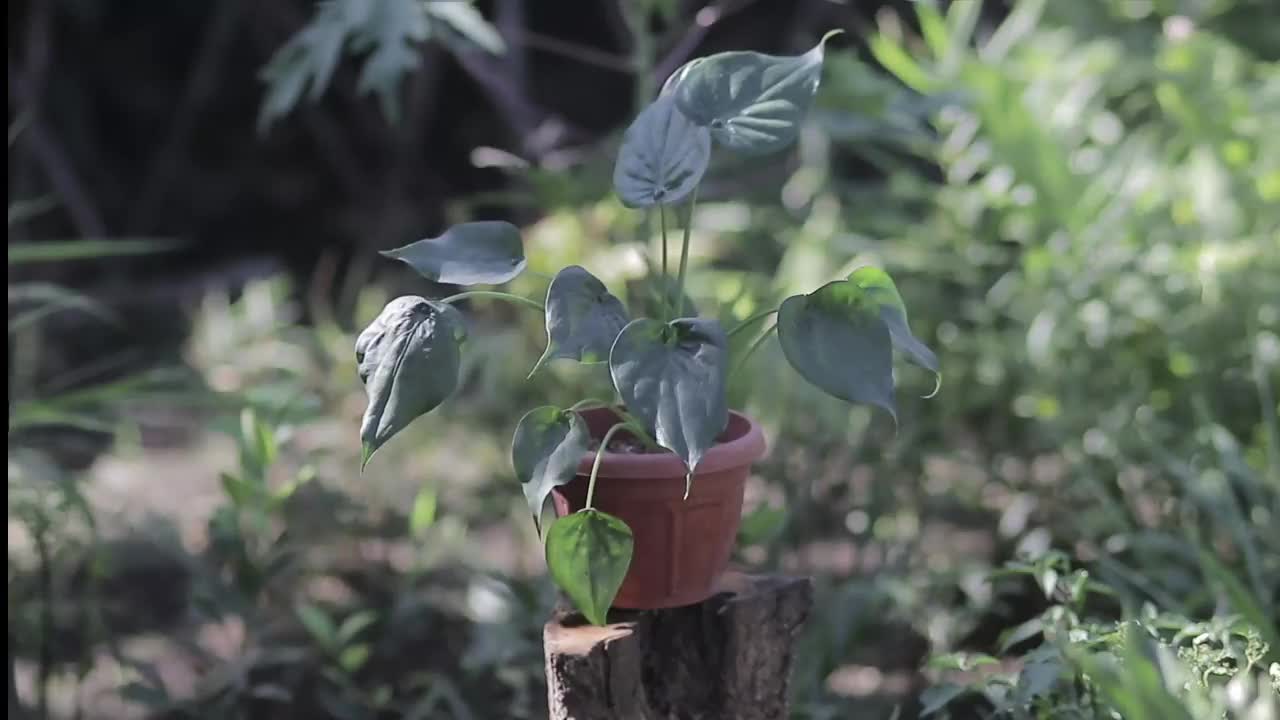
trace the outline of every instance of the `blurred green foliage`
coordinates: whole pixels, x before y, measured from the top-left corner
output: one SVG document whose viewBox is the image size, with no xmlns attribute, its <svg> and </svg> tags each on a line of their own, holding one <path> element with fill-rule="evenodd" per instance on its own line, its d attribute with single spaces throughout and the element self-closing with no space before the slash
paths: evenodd
<svg viewBox="0 0 1280 720">
<path fill-rule="evenodd" d="M 694 221 L 691 297 L 739 320 L 868 263 L 887 268 L 911 309 L 912 329 L 939 352 L 944 375 L 937 397 L 929 373 L 903 368 L 899 430 L 804 385 L 770 339 L 734 377 L 730 403 L 764 422 L 773 449 L 753 480 L 737 558 L 747 566 L 814 575 L 818 604 L 799 645 L 793 688 L 796 718 L 1275 718 L 1279 715 L 1280 513 L 1280 80 L 1274 12 L 1265 0 L 1020 2 L 995 26 L 976 2 L 911 3 L 911 17 L 884 12 L 851 50 L 831 51 L 814 115 L 784 173 L 750 164 L 713 166 Z M 235 466 L 191 470 L 224 477 L 203 553 L 191 558 L 190 625 L 239 624 L 242 638 L 230 651 L 200 650 L 205 683 L 193 698 L 171 695 L 156 671 L 117 652 L 129 697 L 172 717 L 268 716 L 305 695 L 309 717 L 538 717 L 543 713 L 540 626 L 554 598 L 539 569 L 514 557 L 536 537 L 495 537 L 493 528 L 526 525 L 506 456 L 515 407 L 570 401 L 584 385 L 608 379 L 567 363 L 523 381 L 544 340 L 540 322 L 499 307 L 475 307 L 471 358 L 509 357 L 510 362 L 469 362 L 448 412 L 420 419 L 360 484 L 352 333 L 380 308 L 402 276 L 354 266 L 332 304 L 277 280 L 206 300 L 186 356 L 217 400 L 201 418 L 236 440 Z M 609 146 L 567 170 L 515 169 L 506 202 L 544 213 L 525 233 L 532 270 L 510 290 L 534 296 L 554 268 L 579 261 L 630 303 L 648 271 L 635 243 L 657 243 L 655 234 L 608 196 Z M 15 626 L 24 660 L 50 642 L 38 630 L 67 625 L 46 599 L 56 578 L 40 569 L 94 545 L 72 532 L 61 551 L 10 549 L 11 676 Z M 32 495 L 29 490 L 76 486 L 31 479 L 46 464 L 10 444 L 10 512 L 41 537 L 80 507 L 77 494 Z M 477 199 L 450 208 L 451 221 L 468 220 Z M 94 405 L 97 421 L 132 389 Z"/>
</svg>

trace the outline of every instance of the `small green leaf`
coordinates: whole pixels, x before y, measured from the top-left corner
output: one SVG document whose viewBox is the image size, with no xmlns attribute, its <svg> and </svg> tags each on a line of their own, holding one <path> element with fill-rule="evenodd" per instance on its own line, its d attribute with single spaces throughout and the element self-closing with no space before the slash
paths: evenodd
<svg viewBox="0 0 1280 720">
<path fill-rule="evenodd" d="M 620 519 L 594 509 L 588 509 L 557 519 L 549 528 L 546 543 L 546 558 L 549 571 L 556 584 L 566 593 L 589 622 L 599 626 L 606 623 L 607 613 L 629 569 L 634 544 L 632 532 Z"/>
<path fill-rule="evenodd" d="M 425 486 L 420 489 L 415 498 L 410 515 L 410 531 L 413 536 L 421 537 L 434 522 L 437 510 L 438 498 L 435 488 L 430 486 Z"/>
<path fill-rule="evenodd" d="M 304 603 L 296 606 L 296 615 L 307 631 L 318 644 L 326 648 L 333 646 L 336 639 L 337 630 L 331 618 L 322 610 L 314 605 Z"/>
<path fill-rule="evenodd" d="M 520 481 L 536 526 L 540 527 L 542 511 L 548 495 L 554 487 L 568 483 L 575 477 L 579 460 L 589 449 L 590 438 L 586 424 L 576 413 L 550 406 L 543 406 L 530 411 L 522 417 L 514 434 L 512 448 L 512 462 L 517 477 Z"/>
<path fill-rule="evenodd" d="M 225 472 L 220 474 L 220 480 L 224 491 L 234 507 L 243 508 L 251 506 L 257 495 L 257 488 L 252 484 L 235 475 Z"/>
<path fill-rule="evenodd" d="M 404 296 L 391 301 L 356 341 L 356 354 L 360 379 L 365 385 L 369 401 L 361 427 L 362 468 L 375 451 L 414 420 L 438 406 L 456 388 L 460 359 L 460 344 L 465 335 L 459 313 L 450 306 L 414 296 Z"/>
<path fill-rule="evenodd" d="M 546 350 L 529 375 L 533 375 L 544 363 L 557 358 L 573 359 L 583 363 L 607 362 L 610 349 L 618 334 L 628 321 L 626 309 L 621 300 L 609 293 L 604 284 L 589 272 L 578 266 L 570 266 L 561 270 L 552 280 L 548 289 L 545 307 L 546 327 L 548 338 Z"/>
<path fill-rule="evenodd" d="M 456 224 L 438 237 L 423 239 L 405 246 L 380 252 L 383 256 L 402 261 L 429 280 L 452 285 L 500 284 L 508 282 L 522 272 L 526 265 L 522 241 L 518 229 L 512 224 L 501 221 L 481 221 Z"/>
<path fill-rule="evenodd" d="M 628 207 L 641 208 L 678 202 L 693 191 L 707 169 L 710 158 L 710 135 L 707 129 L 694 124 L 676 108 L 674 98 L 668 96 L 658 98 L 641 112 L 626 131 L 617 158 L 614 174 L 614 186 L 622 202 Z"/>
<path fill-rule="evenodd" d="M 370 656 L 371 650 L 368 645 L 362 644 L 348 647 L 342 650 L 338 657 L 339 664 L 346 673 L 353 673 L 358 671 L 368 660 Z"/>
<path fill-rule="evenodd" d="M 619 335 L 611 351 L 610 366 L 613 381 L 628 410 L 638 418 L 658 444 L 680 455 L 691 474 L 729 422 L 725 392 L 728 360 L 728 339 L 716 320 L 688 318 L 665 323 L 650 319 L 638 319 L 627 325 Z"/>
<path fill-rule="evenodd" d="M 725 52 L 706 57 L 699 63 L 686 65 L 673 76 L 675 86 L 673 94 L 679 109 L 697 125 L 709 127 L 711 135 L 717 142 L 733 151 L 750 155 L 766 154 L 780 150 L 795 141 L 801 123 L 810 108 L 820 82 L 825 43 L 834 33 L 829 33 L 813 48 L 800 56 L 777 56 L 748 51 Z"/>
<path fill-rule="evenodd" d="M 377 613 L 371 610 L 365 610 L 354 613 L 346 618 L 336 631 L 335 635 L 336 645 L 345 646 L 358 636 L 361 632 L 377 621 Z"/>
</svg>

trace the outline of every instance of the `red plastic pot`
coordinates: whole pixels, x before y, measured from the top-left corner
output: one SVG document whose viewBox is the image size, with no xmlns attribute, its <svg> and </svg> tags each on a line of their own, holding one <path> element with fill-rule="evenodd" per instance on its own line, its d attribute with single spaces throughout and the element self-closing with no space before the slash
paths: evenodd
<svg viewBox="0 0 1280 720">
<path fill-rule="evenodd" d="M 622 519 L 634 533 L 634 551 L 629 571 L 614 601 L 614 607 L 630 609 L 659 609 L 699 603 L 714 594 L 716 582 L 727 566 L 740 523 L 745 485 L 752 464 L 764 456 L 767 444 L 760 426 L 743 414 L 731 411 L 728 426 L 698 465 L 687 500 L 684 465 L 674 453 L 605 453 L 599 469 L 593 504 L 598 509 Z M 577 478 L 553 491 L 554 504 L 559 517 L 583 508 L 595 452 L 590 452 L 580 460 Z M 581 412 L 596 440 L 618 420 L 612 410 L 601 408 Z"/>
</svg>

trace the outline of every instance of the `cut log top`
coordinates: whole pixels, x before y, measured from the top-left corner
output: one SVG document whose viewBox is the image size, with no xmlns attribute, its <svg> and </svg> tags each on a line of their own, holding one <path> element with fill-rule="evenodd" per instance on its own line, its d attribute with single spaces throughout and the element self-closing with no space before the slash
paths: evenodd
<svg viewBox="0 0 1280 720">
<path fill-rule="evenodd" d="M 812 607 L 812 586 L 808 578 L 730 573 L 721 580 L 722 591 L 699 605 L 652 611 L 612 610 L 608 627 L 590 626 L 580 615 L 561 608 L 543 628 L 550 717 L 555 720 L 781 720 L 788 717 L 788 694 L 793 644 Z"/>
</svg>

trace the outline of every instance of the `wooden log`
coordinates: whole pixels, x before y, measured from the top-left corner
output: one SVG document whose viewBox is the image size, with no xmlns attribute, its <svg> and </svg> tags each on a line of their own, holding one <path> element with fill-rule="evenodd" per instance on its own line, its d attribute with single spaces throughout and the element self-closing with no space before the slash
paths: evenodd
<svg viewBox="0 0 1280 720">
<path fill-rule="evenodd" d="M 729 573 L 721 582 L 722 591 L 698 605 L 654 611 L 613 610 L 607 627 L 592 627 L 578 614 L 561 608 L 543 628 L 550 719 L 559 720 L 781 720 L 788 717 L 790 669 L 794 642 L 812 606 L 812 584 L 807 578 Z"/>
</svg>

